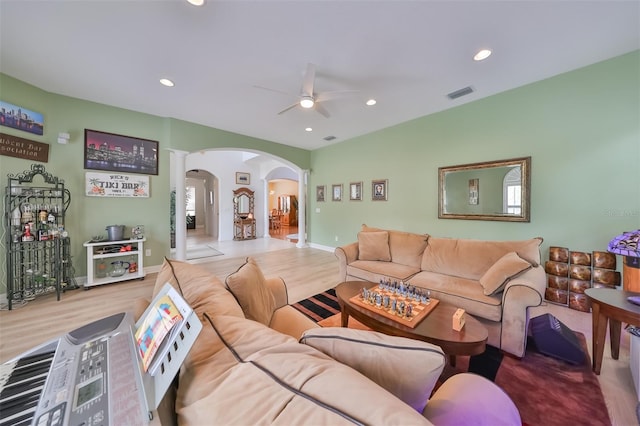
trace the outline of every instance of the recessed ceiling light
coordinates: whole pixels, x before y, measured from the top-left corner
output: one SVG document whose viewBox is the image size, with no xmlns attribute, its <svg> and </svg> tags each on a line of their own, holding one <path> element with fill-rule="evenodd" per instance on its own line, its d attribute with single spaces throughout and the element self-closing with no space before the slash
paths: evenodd
<svg viewBox="0 0 640 426">
<path fill-rule="evenodd" d="M 204 5 L 205 1 L 206 0 L 187 0 L 189 3 L 195 6 L 200 6 Z"/>
<path fill-rule="evenodd" d="M 305 131 L 310 132 L 313 130 L 311 127 L 307 127 L 306 129 L 305 127 Z"/>
<path fill-rule="evenodd" d="M 475 54 L 473 58 L 476 61 L 481 61 L 489 57 L 492 53 L 492 51 L 487 49 L 482 49 Z"/>
<path fill-rule="evenodd" d="M 163 78 L 159 80 L 161 84 L 168 87 L 172 87 L 175 85 L 173 81 L 169 79 L 165 78 Z"/>
<path fill-rule="evenodd" d="M 376 104 L 378 102 L 374 99 L 370 99 L 366 101 L 366 105 L 368 106 L 372 106 Z"/>
</svg>

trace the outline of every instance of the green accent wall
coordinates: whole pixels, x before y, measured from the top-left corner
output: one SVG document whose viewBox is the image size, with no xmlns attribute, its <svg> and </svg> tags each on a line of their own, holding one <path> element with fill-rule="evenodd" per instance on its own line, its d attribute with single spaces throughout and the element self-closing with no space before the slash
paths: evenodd
<svg viewBox="0 0 640 426">
<path fill-rule="evenodd" d="M 47 172 L 64 180 L 72 195 L 71 204 L 66 216 L 66 227 L 72 239 L 72 259 L 77 277 L 86 276 L 86 250 L 81 244 L 95 235 L 106 235 L 105 226 L 124 223 L 127 227 L 144 224 L 147 238 L 145 249 L 150 248 L 153 256 L 145 257 L 145 267 L 162 264 L 162 258 L 170 253 L 169 223 L 170 185 L 170 149 L 192 152 L 214 148 L 229 148 L 263 152 L 277 156 L 305 169 L 309 169 L 310 159 L 309 151 L 170 118 L 160 117 L 50 93 L 4 74 L 0 74 L 0 100 L 44 114 L 44 136 L 38 136 L 4 126 L 0 127 L 0 132 L 35 141 L 49 144 L 49 161 L 43 164 Z M 85 175 L 84 164 L 84 128 L 137 137 L 159 141 L 159 175 L 150 177 L 150 198 L 101 198 L 84 196 Z M 7 174 L 28 170 L 33 162 L 8 156 L 0 156 L 0 193 L 4 200 Z M 72 137 L 67 145 L 57 144 L 57 135 L 61 132 L 68 132 Z M 6 270 L 0 267 L 0 294 L 6 290 Z M 3 237 L 0 252 L 2 265 L 6 264 Z"/>
<path fill-rule="evenodd" d="M 640 53 L 636 51 L 622 56 L 359 137 L 312 152 L 311 159 L 309 222 L 309 240 L 320 245 L 336 246 L 355 241 L 361 225 L 426 233 L 436 236 L 500 240 L 543 236 L 542 256 L 546 259 L 549 246 L 561 246 L 580 251 L 605 250 L 610 239 L 624 231 L 640 228 Z M 530 223 L 445 219 L 438 219 L 438 167 L 448 166 L 532 156 L 531 185 L 531 219 Z M 333 201 L 317 202 L 314 194 L 317 185 L 347 184 L 363 180 L 363 201 Z M 389 178 L 388 201 L 371 201 L 371 180 Z M 483 205 L 483 183 L 481 179 L 480 200 Z"/>
</svg>

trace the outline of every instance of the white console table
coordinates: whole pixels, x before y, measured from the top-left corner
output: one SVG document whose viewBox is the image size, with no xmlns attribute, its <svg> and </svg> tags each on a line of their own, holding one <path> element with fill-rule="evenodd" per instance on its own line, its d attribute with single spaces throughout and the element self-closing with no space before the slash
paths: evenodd
<svg viewBox="0 0 640 426">
<path fill-rule="evenodd" d="M 85 289 L 99 285 L 117 282 L 135 279 L 143 279 L 145 275 L 143 263 L 144 255 L 144 243 L 147 238 L 115 241 L 86 242 L 82 245 L 86 247 L 87 253 L 87 281 L 84 285 Z M 121 276 L 114 276 L 110 274 L 113 268 L 113 262 L 126 262 L 130 264 L 137 263 L 135 272 L 129 272 L 129 267 Z"/>
</svg>

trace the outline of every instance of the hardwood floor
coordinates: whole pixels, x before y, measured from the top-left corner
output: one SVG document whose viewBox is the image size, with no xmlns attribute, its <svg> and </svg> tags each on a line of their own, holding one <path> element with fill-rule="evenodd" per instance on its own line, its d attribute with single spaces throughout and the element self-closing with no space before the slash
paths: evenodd
<svg viewBox="0 0 640 426">
<path fill-rule="evenodd" d="M 81 289 L 65 292 L 58 303 L 53 295 L 43 296 L 11 311 L 0 311 L 0 363 L 5 362 L 36 345 L 57 337 L 87 323 L 118 312 L 132 310 L 135 299 L 139 297 L 150 298 L 157 274 L 151 272 L 143 279 L 95 287 L 87 291 Z M 333 287 L 338 283 L 338 265 L 333 253 L 311 248 L 296 248 L 294 244 L 286 240 L 273 238 L 242 241 L 209 242 L 204 236 L 194 233 L 190 238 L 188 247 L 207 242 L 224 255 L 193 260 L 222 279 L 239 267 L 247 256 L 254 257 L 266 276 L 281 276 L 287 284 L 289 301 L 293 303 Z M 619 360 L 611 359 L 608 340 L 599 379 L 613 425 L 639 425 L 635 414 L 637 399 L 629 367 L 629 334 L 623 331 Z M 552 304 L 546 304 L 532 310 L 531 317 L 549 312 L 572 329 L 585 334 L 591 352 L 591 315 Z M 589 419 L 581 419 L 576 412 L 576 423 L 587 424 Z"/>
</svg>

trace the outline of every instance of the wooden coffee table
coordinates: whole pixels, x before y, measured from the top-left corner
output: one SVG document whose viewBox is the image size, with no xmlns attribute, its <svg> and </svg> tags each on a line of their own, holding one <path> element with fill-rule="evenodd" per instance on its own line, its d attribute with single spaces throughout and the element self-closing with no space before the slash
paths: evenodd
<svg viewBox="0 0 640 426">
<path fill-rule="evenodd" d="M 464 355 L 475 355 L 484 353 L 488 336 L 487 329 L 477 320 L 467 314 L 464 328 L 459 332 L 452 329 L 452 317 L 457 308 L 456 306 L 440 301 L 434 310 L 430 313 L 414 328 L 409 327 L 387 318 L 373 311 L 350 302 L 351 298 L 360 292 L 364 288 L 369 288 L 377 286 L 377 284 L 364 281 L 349 281 L 339 284 L 336 288 L 336 293 L 341 310 L 341 327 L 347 327 L 349 315 L 375 331 L 391 335 L 405 337 L 428 342 L 441 347 L 444 353 L 450 356 L 451 365 L 455 365 L 455 356 Z"/>
</svg>

